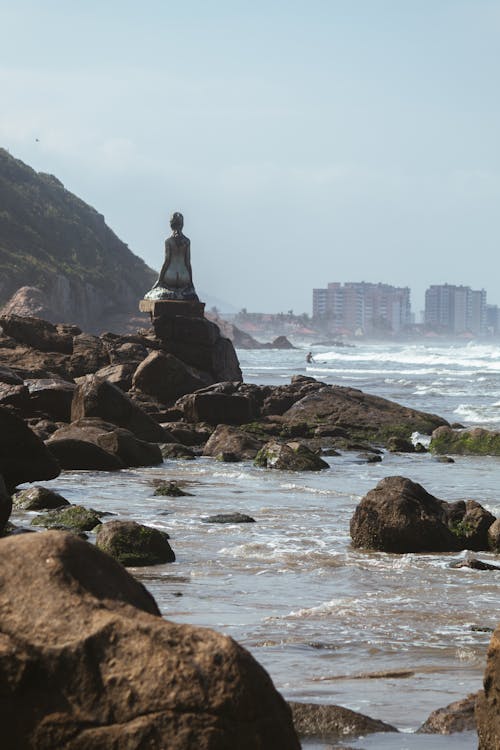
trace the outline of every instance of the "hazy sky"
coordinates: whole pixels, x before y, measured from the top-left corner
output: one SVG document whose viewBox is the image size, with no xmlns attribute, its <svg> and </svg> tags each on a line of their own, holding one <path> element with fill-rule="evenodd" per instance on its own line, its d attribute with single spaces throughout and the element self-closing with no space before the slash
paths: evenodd
<svg viewBox="0 0 500 750">
<path fill-rule="evenodd" d="M 160 268 L 170 212 L 180 209 L 185 215 L 185 233 L 191 238 L 194 281 L 197 289 L 249 310 L 311 312 L 312 289 L 334 281 L 381 281 L 411 287 L 413 311 L 422 309 L 424 289 L 432 283 L 457 283 L 488 290 L 488 302 L 500 304 L 500 0 L 177 0 L 109 1 L 0 0 L 0 145 L 38 170 L 53 173 L 71 190 L 102 212 L 111 228 L 153 268 Z"/>
</svg>

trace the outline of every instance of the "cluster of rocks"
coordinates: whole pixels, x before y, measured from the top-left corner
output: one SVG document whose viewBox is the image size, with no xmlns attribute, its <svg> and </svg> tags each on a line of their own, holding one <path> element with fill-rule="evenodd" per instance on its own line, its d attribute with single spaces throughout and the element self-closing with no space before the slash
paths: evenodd
<svg viewBox="0 0 500 750">
<path fill-rule="evenodd" d="M 234 351 L 207 320 L 195 320 L 192 340 L 179 320 L 128 336 L 84 334 L 75 326 L 53 325 L 39 319 L 3 316 L 0 340 L 0 530 L 6 526 L 13 506 L 44 513 L 35 517 L 33 525 L 58 531 L 10 536 L 0 543 L 1 578 L 0 607 L 5 645 L 0 660 L 6 683 L 4 709 L 9 719 L 6 746 L 113 747 L 119 736 L 139 747 L 146 737 L 160 747 L 299 747 L 290 711 L 263 670 L 243 648 L 213 632 L 164 622 L 148 594 L 119 566 L 172 562 L 175 558 L 166 533 L 129 521 L 103 521 L 101 512 L 68 504 L 65 498 L 38 487 L 15 494 L 18 484 L 55 478 L 63 468 L 111 470 L 160 463 L 164 457 L 191 458 L 201 455 L 224 461 L 252 460 L 266 469 L 320 470 L 328 466 L 320 454 L 334 455 L 337 449 L 361 451 L 367 460 L 381 460 L 380 446 L 393 451 L 418 451 L 410 440 L 412 433 L 433 433 L 434 452 L 453 452 L 452 438 L 470 447 L 471 439 L 436 415 L 420 412 L 359 391 L 298 376 L 280 387 L 244 385 Z M 415 551 L 500 550 L 500 523 L 474 500 L 447 503 L 432 496 L 416 483 L 402 477 L 389 477 L 368 493 L 353 514 L 351 533 L 354 546 L 396 553 Z M 292 705 L 297 731 L 305 736 L 345 737 L 347 725 L 355 732 L 392 731 L 392 727 L 335 706 Z M 493 635 L 485 691 L 478 697 L 482 750 L 489 750 L 500 733 L 490 715 L 496 700 L 496 655 L 500 634 Z M 39 678 L 26 704 L 24 678 L 28 661 Z M 252 523 L 251 516 L 206 517 L 205 522 Z M 95 532 L 95 546 L 66 533 L 67 528 L 81 534 Z M 167 482 L 160 493 L 177 495 L 180 489 Z M 99 652 L 100 678 L 96 683 L 94 654 Z M 493 446 L 494 437 L 472 434 Z M 60 656 L 54 653 L 54 642 L 64 644 Z"/>
</svg>

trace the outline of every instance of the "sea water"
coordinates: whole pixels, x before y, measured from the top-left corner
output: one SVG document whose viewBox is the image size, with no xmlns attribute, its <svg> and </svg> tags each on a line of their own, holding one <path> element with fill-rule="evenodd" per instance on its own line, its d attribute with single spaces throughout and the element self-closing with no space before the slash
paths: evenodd
<svg viewBox="0 0 500 750">
<path fill-rule="evenodd" d="M 376 735 L 344 744 L 365 750 L 470 749 L 478 746 L 475 733 L 438 737 L 412 734 L 432 711 L 481 688 L 490 631 L 500 622 L 500 572 L 449 567 L 469 553 L 395 555 L 357 550 L 350 546 L 349 521 L 359 500 L 385 476 L 402 475 L 422 484 L 430 492 L 443 500 L 475 499 L 496 515 L 500 515 L 499 459 L 491 457 L 456 457 L 455 463 L 441 464 L 429 454 L 385 454 L 381 463 L 369 464 L 353 452 L 327 458 L 330 468 L 321 472 L 291 473 L 258 469 L 249 462 L 226 464 L 202 457 L 194 461 L 166 460 L 161 467 L 115 472 L 66 472 L 47 484 L 71 500 L 169 531 L 177 562 L 132 571 L 154 595 L 164 616 L 175 621 L 212 627 L 235 638 L 248 649 L 270 673 L 276 686 L 287 699 L 338 704 L 398 726 L 404 735 Z M 306 348 L 282 351 L 238 351 L 246 382 L 284 384 L 295 374 L 307 374 L 325 382 L 355 387 L 446 418 L 450 422 L 500 429 L 500 349 L 487 344 L 359 344 L 354 348 L 313 347 L 314 363 L 305 365 Z M 191 495 L 177 498 L 155 497 L 153 483 L 158 479 L 178 480 Z M 255 523 L 222 525 L 204 522 L 209 515 L 235 511 L 253 516 Z M 492 553 L 479 553 L 480 559 L 499 563 Z M 17 514 L 15 521 L 30 521 L 33 514 Z M 329 744 L 309 742 L 303 747 L 326 748 Z"/>
</svg>

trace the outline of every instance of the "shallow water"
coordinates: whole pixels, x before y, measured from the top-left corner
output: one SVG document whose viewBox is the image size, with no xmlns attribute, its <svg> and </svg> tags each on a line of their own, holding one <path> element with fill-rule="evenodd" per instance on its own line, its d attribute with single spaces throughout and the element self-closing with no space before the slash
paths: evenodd
<svg viewBox="0 0 500 750">
<path fill-rule="evenodd" d="M 469 749 L 478 745 L 473 732 L 445 738 L 411 734 L 431 712 L 480 688 L 490 631 L 499 621 L 500 572 L 449 568 L 451 562 L 467 554 L 435 555 L 425 554 L 393 555 L 361 552 L 350 547 L 349 521 L 360 498 L 384 476 L 402 475 L 419 482 L 431 493 L 446 500 L 474 498 L 499 515 L 498 459 L 458 457 L 454 464 L 440 464 L 429 455 L 384 455 L 382 463 L 366 464 L 353 453 L 327 458 L 331 468 L 322 472 L 297 474 L 257 469 L 250 462 L 224 465 L 206 457 L 192 461 L 165 461 L 161 467 L 112 473 L 68 472 L 46 484 L 71 500 L 168 530 L 178 560 L 174 564 L 133 570 L 154 595 L 164 615 L 176 621 L 209 626 L 232 636 L 250 650 L 271 675 L 278 689 L 289 699 L 337 703 L 396 725 L 405 735 L 378 735 L 344 743 L 350 747 L 371 750 L 404 748 Z M 262 378 L 266 367 L 272 367 L 268 380 L 289 379 L 303 351 L 279 352 L 280 362 L 270 363 L 276 352 L 240 352 L 247 380 Z M 426 410 L 432 400 L 435 413 L 455 412 L 455 396 L 448 394 L 439 399 L 423 389 L 424 382 L 433 383 L 434 374 L 422 377 L 420 391 L 414 381 L 406 399 L 395 399 Z M 153 497 L 153 480 L 176 479 L 193 495 L 179 498 Z M 207 515 L 234 511 L 246 512 L 257 521 L 250 524 L 209 524 L 202 521 Z M 478 396 L 470 388 L 463 402 L 476 410 L 485 390 L 477 385 Z M 378 389 L 361 388 L 396 398 L 381 376 Z M 346 372 L 334 381 L 351 385 L 352 376 Z M 326 748 L 328 743 L 304 743 L 305 748 Z M 500 391 L 500 366 L 492 389 Z M 493 554 L 481 553 L 479 558 L 496 562 Z M 33 514 L 18 514 L 17 519 L 28 521 Z M 494 406 L 487 417 L 494 420 Z"/>
</svg>

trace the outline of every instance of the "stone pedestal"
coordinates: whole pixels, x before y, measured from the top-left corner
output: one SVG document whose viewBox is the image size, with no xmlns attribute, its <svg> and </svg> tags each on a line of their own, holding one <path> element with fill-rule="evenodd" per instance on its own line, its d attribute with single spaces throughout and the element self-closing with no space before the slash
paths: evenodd
<svg viewBox="0 0 500 750">
<path fill-rule="evenodd" d="M 204 313 L 205 303 L 197 301 L 161 300 L 156 300 L 142 299 L 139 303 L 139 311 L 149 313 L 152 320 L 159 317 L 174 318 L 177 316 L 181 316 L 193 318 L 204 318 Z"/>
</svg>

